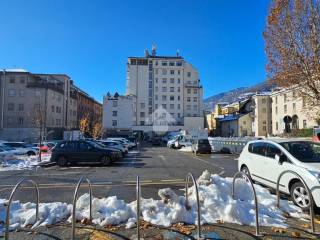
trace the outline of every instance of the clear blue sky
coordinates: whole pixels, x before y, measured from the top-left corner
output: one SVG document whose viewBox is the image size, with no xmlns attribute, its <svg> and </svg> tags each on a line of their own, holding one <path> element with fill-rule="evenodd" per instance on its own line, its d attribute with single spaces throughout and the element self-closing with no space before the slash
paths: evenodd
<svg viewBox="0 0 320 240">
<path fill-rule="evenodd" d="M 198 69 L 204 88 L 205 97 L 237 87 L 246 86 L 265 80 L 265 65 L 264 42 L 262 36 L 269 3 L 269 0 L 192 0 L 122 0 L 8 0 L 2 0 L 0 8 L 0 68 L 20 67 L 36 73 L 65 73 L 71 77 L 77 85 L 100 101 L 107 91 L 125 93 L 126 66 L 127 56 L 142 56 L 146 48 L 151 48 L 152 43 L 156 43 L 158 55 L 174 55 L 178 48 L 183 57 Z"/>
</svg>

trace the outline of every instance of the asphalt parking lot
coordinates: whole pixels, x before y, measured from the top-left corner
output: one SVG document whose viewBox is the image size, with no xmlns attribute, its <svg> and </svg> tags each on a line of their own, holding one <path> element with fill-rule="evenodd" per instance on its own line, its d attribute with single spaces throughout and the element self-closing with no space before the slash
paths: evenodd
<svg viewBox="0 0 320 240">
<path fill-rule="evenodd" d="M 237 161 L 233 160 L 238 156 L 227 154 L 213 154 L 199 155 L 195 156 L 194 154 L 156 146 L 144 145 L 138 150 L 134 149 L 124 158 L 107 167 L 103 167 L 98 165 L 79 165 L 63 168 L 56 166 L 31 170 L 13 171 L 1 172 L 0 179 L 0 198 L 8 198 L 13 187 L 17 183 L 19 179 L 25 178 L 34 180 L 40 185 L 40 202 L 51 202 L 56 201 L 72 203 L 73 193 L 77 182 L 81 176 L 86 176 L 92 183 L 94 196 L 101 197 L 116 195 L 121 199 L 131 201 L 135 199 L 135 185 L 136 177 L 139 176 L 142 184 L 142 196 L 146 198 L 152 197 L 157 198 L 158 189 L 166 187 L 170 187 L 177 190 L 183 186 L 185 177 L 190 171 L 197 178 L 204 170 L 208 170 L 212 173 L 216 173 L 222 176 L 232 176 L 237 170 Z M 18 191 L 15 198 L 23 201 L 34 201 L 33 191 L 33 187 L 25 187 Z M 86 187 L 82 187 L 80 193 L 87 191 Z"/>
</svg>

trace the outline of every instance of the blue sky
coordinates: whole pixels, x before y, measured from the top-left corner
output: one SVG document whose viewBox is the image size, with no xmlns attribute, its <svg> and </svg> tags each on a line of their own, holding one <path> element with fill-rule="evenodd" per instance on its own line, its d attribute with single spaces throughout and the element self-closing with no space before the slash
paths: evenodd
<svg viewBox="0 0 320 240">
<path fill-rule="evenodd" d="M 266 79 L 265 68 L 266 58 L 264 52 L 264 43 L 262 35 L 269 4 L 269 0 L 219 0 L 162 0 L 158 1 L 144 0 L 67 0 L 2 0 L 0 15 L 0 68 L 11 68 L 16 67 L 23 68 L 36 73 L 64 73 L 70 76 L 78 86 L 100 101 L 107 91 L 125 93 L 126 66 L 127 56 L 142 56 L 146 48 L 150 48 L 154 42 L 157 46 L 157 54 L 162 55 L 174 55 L 179 48 L 181 55 L 198 69 L 203 86 L 205 97 L 238 87 L 248 86 Z"/>
</svg>

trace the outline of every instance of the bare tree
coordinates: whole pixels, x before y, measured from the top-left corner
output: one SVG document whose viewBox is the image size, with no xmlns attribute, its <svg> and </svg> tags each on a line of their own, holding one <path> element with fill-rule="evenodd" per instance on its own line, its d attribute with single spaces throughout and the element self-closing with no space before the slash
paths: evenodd
<svg viewBox="0 0 320 240">
<path fill-rule="evenodd" d="M 282 87 L 294 87 L 298 89 L 299 95 L 305 100 L 307 109 L 311 109 L 317 114 L 313 117 L 319 116 L 320 107 L 320 0 L 272 0 L 267 21 L 264 37 L 266 44 L 266 53 L 268 58 L 267 69 L 268 76 L 271 81 Z"/>
<path fill-rule="evenodd" d="M 46 115 L 46 111 L 44 107 L 44 103 L 43 105 L 39 99 L 39 102 L 34 105 L 33 114 L 33 120 L 36 126 L 39 130 L 39 160 L 41 163 L 41 151 L 42 139 L 44 134 L 45 128 Z"/>
</svg>

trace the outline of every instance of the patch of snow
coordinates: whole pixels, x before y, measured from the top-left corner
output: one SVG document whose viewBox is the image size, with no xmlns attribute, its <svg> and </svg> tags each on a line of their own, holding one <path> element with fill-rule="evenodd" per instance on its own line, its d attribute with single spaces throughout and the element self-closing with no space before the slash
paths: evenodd
<svg viewBox="0 0 320 240">
<path fill-rule="evenodd" d="M 192 147 L 190 146 L 186 146 L 188 147 L 183 147 L 180 149 L 179 150 L 179 151 L 186 152 L 192 152 Z"/>
<path fill-rule="evenodd" d="M 19 68 L 15 68 L 11 69 L 3 69 L 7 72 L 25 72 L 23 73 L 29 72 L 27 70 Z"/>
<path fill-rule="evenodd" d="M 199 185 L 199 194 L 201 209 L 201 224 L 211 224 L 220 221 L 245 225 L 255 225 L 255 215 L 252 191 L 249 185 L 244 179 L 236 179 L 236 185 L 235 200 L 231 196 L 232 178 L 223 178 L 216 174 L 212 175 L 208 171 L 204 171 L 197 181 Z M 156 225 L 169 226 L 175 223 L 182 222 L 192 224 L 196 224 L 197 220 L 197 210 L 195 189 L 192 185 L 187 193 L 189 197 L 188 202 L 189 206 L 188 210 L 185 206 L 186 201 L 185 196 L 178 196 L 171 188 L 160 189 L 158 193 L 160 200 L 148 199 L 141 199 L 141 219 Z M 115 196 L 104 198 L 93 198 L 92 207 L 92 222 L 101 226 L 108 225 L 113 225 L 126 224 L 126 228 L 132 228 L 136 226 L 136 201 L 129 203 L 120 200 Z M 287 227 L 284 211 L 288 213 L 293 217 L 300 218 L 306 218 L 301 209 L 293 204 L 291 201 L 281 200 L 281 210 L 276 207 L 276 196 L 271 194 L 268 190 L 259 185 L 254 185 L 257 195 L 259 206 L 259 225 L 264 226 Z M 71 221 L 72 205 L 59 202 L 54 203 L 41 203 L 39 211 L 40 220 L 34 226 L 42 226 L 66 220 Z M 35 209 L 36 205 L 33 203 L 27 203 L 23 204 L 15 200 L 12 204 L 10 216 L 10 229 L 16 229 L 22 226 L 31 225 L 35 222 Z M 89 219 L 89 194 L 83 194 L 77 201 L 77 209 L 76 216 L 77 220 Z M 0 198 L 0 232 L 4 230 L 5 213 L 6 208 L 5 206 L 6 200 Z"/>
<path fill-rule="evenodd" d="M 49 153 L 45 153 L 47 154 L 42 154 L 41 158 L 41 162 L 39 162 L 39 156 L 15 156 L 15 158 L 13 159 L 7 159 L 0 163 L 0 173 L 1 171 L 18 170 L 23 170 L 30 169 L 30 170 L 35 168 L 41 163 L 49 162 L 51 157 L 51 154 Z"/>
</svg>

